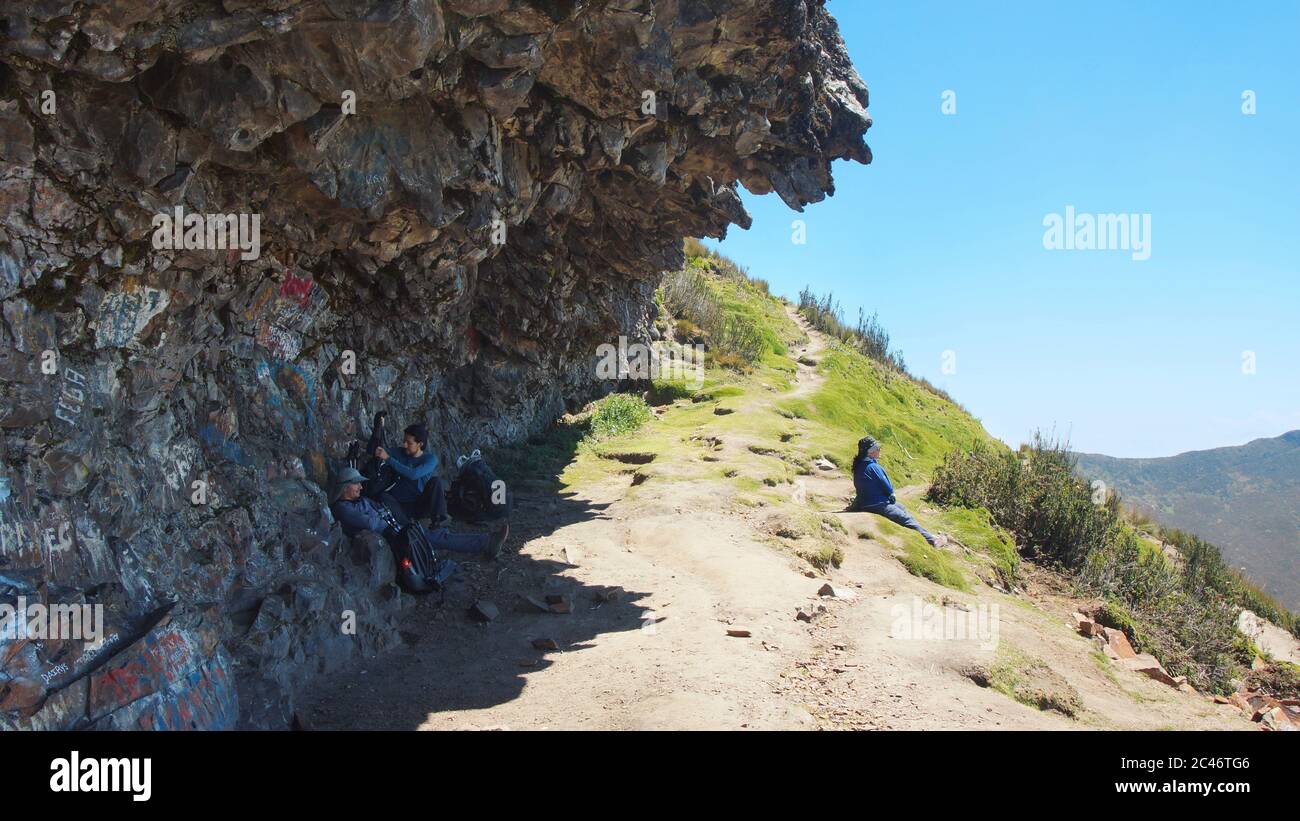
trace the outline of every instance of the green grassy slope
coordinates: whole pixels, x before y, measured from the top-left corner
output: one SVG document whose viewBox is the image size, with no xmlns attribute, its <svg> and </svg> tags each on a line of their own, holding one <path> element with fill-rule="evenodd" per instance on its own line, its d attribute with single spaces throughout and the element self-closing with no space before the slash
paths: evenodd
<svg viewBox="0 0 1300 821">
<path fill-rule="evenodd" d="M 856 453 L 858 438 L 870 434 L 883 443 L 882 463 L 898 487 L 926 481 L 947 452 L 957 447 L 968 448 L 978 441 L 993 447 L 1006 447 L 989 435 L 975 418 L 957 405 L 904 374 L 891 370 L 834 339 L 821 354 L 816 368 L 825 380 L 820 389 L 808 396 L 780 401 L 779 412 L 788 418 L 803 420 L 806 434 L 802 447 L 809 458 L 821 456 L 846 469 Z M 698 253 L 688 258 L 688 265 L 710 274 L 709 281 L 727 314 L 742 316 L 755 322 L 768 345 L 755 371 L 756 379 L 780 382 L 783 390 L 796 369 L 794 349 L 807 341 L 802 331 L 788 316 L 786 303 L 768 294 L 764 286 L 741 276 L 729 276 L 729 262 Z M 709 377 L 722 383 L 754 382 L 731 369 L 711 369 Z"/>
<path fill-rule="evenodd" d="M 816 431 L 815 438 L 828 459 L 846 468 L 857 453 L 857 440 L 868 433 L 882 442 L 882 463 L 896 485 L 901 486 L 926 481 L 947 452 L 956 447 L 969 448 L 977 441 L 1001 447 L 972 416 L 957 405 L 929 391 L 905 375 L 887 369 L 835 340 L 830 343 L 817 368 L 827 381 L 813 396 L 785 401 L 781 406 L 796 417 L 810 421 Z"/>
</svg>

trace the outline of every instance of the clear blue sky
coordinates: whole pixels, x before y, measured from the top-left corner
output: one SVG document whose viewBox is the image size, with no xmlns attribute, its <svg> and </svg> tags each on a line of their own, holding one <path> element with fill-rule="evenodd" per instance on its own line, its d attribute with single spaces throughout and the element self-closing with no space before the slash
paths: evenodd
<svg viewBox="0 0 1300 821">
<path fill-rule="evenodd" d="M 837 194 L 798 215 L 776 197 L 744 195 L 755 224 L 748 232 L 733 227 L 720 249 L 791 298 L 806 284 L 836 293 L 852 321 L 859 306 L 878 314 L 913 372 L 946 389 L 1000 438 L 1015 446 L 1039 427 L 1068 437 L 1076 449 L 1119 456 L 1155 456 L 1235 444 L 1300 428 L 1300 24 L 1300 2 L 994 3 L 835 0 L 829 4 L 870 94 L 872 165 L 835 163 Z M 1127 251 L 1045 250 L 1043 219 L 1071 205 L 1079 212 L 1150 214 L 1151 259 L 1136 262 Z M 807 244 L 791 243 L 791 221 L 806 220 Z M 1257 114 L 1242 114 L 1242 93 L 1256 93 Z M 945 90 L 956 92 L 956 115 L 940 111 Z M 954 351 L 956 373 L 942 373 L 943 351 Z M 1257 373 L 1243 374 L 1244 351 L 1254 351 Z"/>
</svg>

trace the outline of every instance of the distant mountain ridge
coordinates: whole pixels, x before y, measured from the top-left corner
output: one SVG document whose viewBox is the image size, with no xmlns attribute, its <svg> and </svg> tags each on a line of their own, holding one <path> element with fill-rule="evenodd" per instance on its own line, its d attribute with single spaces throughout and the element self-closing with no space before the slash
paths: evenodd
<svg viewBox="0 0 1300 821">
<path fill-rule="evenodd" d="M 1127 459 L 1094 454 L 1078 454 L 1078 473 L 1090 479 L 1099 479 L 1118 492 L 1124 501 L 1165 525 L 1188 531 L 1220 546 L 1224 558 L 1292 610 L 1300 610 L 1300 429 L 1276 437 L 1256 439 L 1244 445 L 1189 452 L 1165 458 Z"/>
</svg>

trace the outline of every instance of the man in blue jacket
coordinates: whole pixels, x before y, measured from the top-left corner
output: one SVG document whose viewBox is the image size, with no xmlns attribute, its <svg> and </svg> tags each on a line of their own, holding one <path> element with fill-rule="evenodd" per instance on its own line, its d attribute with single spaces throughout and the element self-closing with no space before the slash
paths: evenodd
<svg viewBox="0 0 1300 821">
<path fill-rule="evenodd" d="M 445 526 L 450 520 L 447 511 L 446 494 L 443 483 L 437 475 L 438 460 L 434 454 L 426 452 L 428 432 L 424 425 L 416 423 L 405 428 L 401 452 L 391 454 L 382 446 L 376 447 L 375 454 L 381 465 L 390 468 L 398 477 L 396 483 L 388 492 L 401 506 L 404 513 L 412 519 L 429 518 L 435 527 Z"/>
<path fill-rule="evenodd" d="M 937 538 L 925 530 L 903 506 L 897 503 L 892 485 L 884 469 L 877 461 L 880 455 L 880 444 L 868 435 L 859 441 L 859 451 L 853 462 L 852 471 L 857 496 L 850 510 L 874 513 L 920 533 L 931 546 L 941 546 Z"/>
</svg>

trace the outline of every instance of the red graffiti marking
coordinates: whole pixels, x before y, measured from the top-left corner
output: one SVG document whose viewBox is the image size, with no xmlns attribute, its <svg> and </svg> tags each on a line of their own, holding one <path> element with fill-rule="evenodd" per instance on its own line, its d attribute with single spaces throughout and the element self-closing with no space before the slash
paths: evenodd
<svg viewBox="0 0 1300 821">
<path fill-rule="evenodd" d="M 301 308 L 306 308 L 315 284 L 311 278 L 300 277 L 289 271 L 280 289 L 280 296 L 296 300 Z"/>
<path fill-rule="evenodd" d="M 129 703 L 156 691 L 177 680 L 183 664 L 190 654 L 185 638 L 179 633 L 169 631 L 156 637 L 146 636 L 138 653 L 121 667 L 104 672 L 92 681 L 93 699 L 100 705 L 119 705 Z"/>
<path fill-rule="evenodd" d="M 190 730 L 217 730 L 233 728 L 237 722 L 238 710 L 234 694 L 226 684 L 226 674 L 223 664 L 215 660 L 205 669 L 201 668 L 190 674 L 182 684 L 183 690 L 173 688 L 151 697 L 152 706 L 146 709 L 137 719 L 137 726 L 143 729 Z"/>
</svg>

